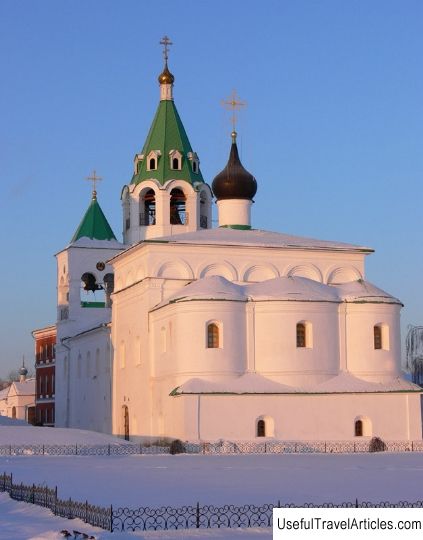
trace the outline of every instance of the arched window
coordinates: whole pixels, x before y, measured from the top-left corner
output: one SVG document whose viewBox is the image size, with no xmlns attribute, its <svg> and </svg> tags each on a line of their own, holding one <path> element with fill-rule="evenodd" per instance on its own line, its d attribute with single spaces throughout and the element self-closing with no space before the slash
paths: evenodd
<svg viewBox="0 0 423 540">
<path fill-rule="evenodd" d="M 382 328 L 380 325 L 376 325 L 375 327 L 374 325 L 374 349 L 380 349 L 384 348 L 381 346 L 383 345 L 382 340 Z"/>
<path fill-rule="evenodd" d="M 179 163 L 179 159 L 177 157 L 173 157 L 175 158 L 172 158 L 172 169 L 177 170 L 181 169 L 180 168 Z"/>
<path fill-rule="evenodd" d="M 303 323 L 298 323 L 296 326 L 296 340 L 297 346 L 298 348 L 302 348 L 306 347 L 306 325 Z"/>
<path fill-rule="evenodd" d="M 153 189 L 149 189 L 141 195 L 140 208 L 139 225 L 141 226 L 156 225 L 156 208 L 155 193 Z"/>
<path fill-rule="evenodd" d="M 265 437 L 266 435 L 266 427 L 265 420 L 261 419 L 257 421 L 257 437 Z"/>
<path fill-rule="evenodd" d="M 173 188 L 170 194 L 170 223 L 173 225 L 186 225 L 188 222 L 188 216 L 186 210 L 186 198 L 182 190 L 178 188 Z"/>
<path fill-rule="evenodd" d="M 363 436 L 363 421 L 361 420 L 356 420 L 355 423 L 355 435 L 356 437 L 360 437 Z"/>
<path fill-rule="evenodd" d="M 149 159 L 149 170 L 156 170 L 157 168 L 157 162 L 155 157 Z"/>
<path fill-rule="evenodd" d="M 210 323 L 207 327 L 207 348 L 219 348 L 219 328 L 217 324 L 215 323 Z"/>
<path fill-rule="evenodd" d="M 15 419 L 16 419 L 16 408 L 14 405 L 12 408 L 12 418 Z"/>
<path fill-rule="evenodd" d="M 198 162 L 194 160 L 192 162 L 192 169 L 194 173 L 198 173 Z"/>
</svg>

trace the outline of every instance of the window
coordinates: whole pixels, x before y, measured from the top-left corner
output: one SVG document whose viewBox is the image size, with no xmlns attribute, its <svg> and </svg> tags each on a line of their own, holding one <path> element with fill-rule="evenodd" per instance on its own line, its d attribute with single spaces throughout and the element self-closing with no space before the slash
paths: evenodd
<svg viewBox="0 0 423 540">
<path fill-rule="evenodd" d="M 220 344 L 219 343 L 219 328 L 217 324 L 216 323 L 212 323 L 208 325 L 207 330 L 207 348 L 219 348 Z"/>
<path fill-rule="evenodd" d="M 170 168 L 173 170 L 181 170 L 182 168 L 182 154 L 177 150 L 171 150 L 169 153 L 170 164 Z"/>
<path fill-rule="evenodd" d="M 354 433 L 355 437 L 372 437 L 372 423 L 369 417 L 364 416 L 360 415 L 355 418 L 354 423 Z"/>
<path fill-rule="evenodd" d="M 192 164 L 192 169 L 194 173 L 197 173 L 198 171 L 198 165 L 197 161 L 193 161 Z"/>
<path fill-rule="evenodd" d="M 156 225 L 156 210 L 155 193 L 153 189 L 149 189 L 141 195 L 140 202 L 140 216 L 139 225 L 143 226 Z"/>
<path fill-rule="evenodd" d="M 152 150 L 147 156 L 147 170 L 150 171 L 157 170 L 158 166 L 158 161 L 159 157 L 161 154 L 160 150 Z"/>
<path fill-rule="evenodd" d="M 170 223 L 173 225 L 186 225 L 188 222 L 188 216 L 186 210 L 186 198 L 182 190 L 178 188 L 173 188 L 170 194 Z"/>
<path fill-rule="evenodd" d="M 374 327 L 374 349 L 382 349 L 382 330 L 381 326 L 377 325 L 375 326 Z"/>
<path fill-rule="evenodd" d="M 15 419 L 16 419 L 16 408 L 14 405 L 12 408 L 12 418 Z"/>
<path fill-rule="evenodd" d="M 257 437 L 265 437 L 266 435 L 266 429 L 265 420 L 262 419 L 257 422 Z"/>
<path fill-rule="evenodd" d="M 296 344 L 297 348 L 304 348 L 311 349 L 313 346 L 313 342 L 312 323 L 308 321 L 299 321 L 296 326 Z"/>
<path fill-rule="evenodd" d="M 355 423 L 355 435 L 356 437 L 360 437 L 363 436 L 363 421 L 361 420 L 356 420 Z"/>
<path fill-rule="evenodd" d="M 303 323 L 298 323 L 296 327 L 296 340 L 297 346 L 298 348 L 302 348 L 306 347 L 306 325 Z"/>
</svg>

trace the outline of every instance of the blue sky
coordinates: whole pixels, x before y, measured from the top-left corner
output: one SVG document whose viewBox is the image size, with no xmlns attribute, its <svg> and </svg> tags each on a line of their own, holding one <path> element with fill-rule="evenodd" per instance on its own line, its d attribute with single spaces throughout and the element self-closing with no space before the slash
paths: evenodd
<svg viewBox="0 0 423 540">
<path fill-rule="evenodd" d="M 0 5 L 0 61 L 2 76 L 0 91 L 0 211 L 2 306 L 0 313 L 0 377 L 18 365 L 24 353 L 31 364 L 34 350 L 30 331 L 55 321 L 55 253 L 67 245 L 90 201 L 90 185 L 84 179 L 94 167 L 105 178 L 99 187 L 99 200 L 116 234 L 121 234 L 120 190 L 131 177 L 133 155 L 141 149 L 158 103 L 157 77 L 163 65 L 159 39 L 167 33 L 173 41 L 169 65 L 175 76 L 175 100 L 194 150 L 199 154 L 204 178 L 209 182 L 225 165 L 229 148 L 230 121 L 220 102 L 235 88 L 248 105 L 239 120 L 239 144 L 243 163 L 257 178 L 259 187 L 253 211 L 254 227 L 371 246 L 377 250 L 367 261 L 367 278 L 403 300 L 402 325 L 423 323 L 421 216 L 423 169 L 423 2 L 410 0 L 306 1 L 180 1 L 42 0 L 1 0 Z"/>
</svg>

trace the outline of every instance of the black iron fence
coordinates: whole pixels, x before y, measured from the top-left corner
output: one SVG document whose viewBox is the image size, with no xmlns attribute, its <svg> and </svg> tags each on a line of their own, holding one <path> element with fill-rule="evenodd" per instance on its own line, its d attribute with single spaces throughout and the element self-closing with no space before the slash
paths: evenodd
<svg viewBox="0 0 423 540">
<path fill-rule="evenodd" d="M 142 507 L 132 509 L 95 506 L 90 503 L 58 498 L 57 487 L 14 484 L 12 474 L 4 474 L 0 476 L 0 491 L 9 493 L 12 499 L 38 505 L 50 509 L 54 515 L 70 519 L 78 518 L 91 525 L 99 527 L 112 532 L 118 532 L 142 530 L 169 530 L 199 528 L 231 528 L 272 527 L 273 508 L 423 508 L 423 501 L 410 502 L 404 501 L 393 503 L 387 501 L 376 503 L 356 500 L 352 502 L 313 504 L 309 503 L 301 505 L 289 503 L 285 504 L 279 501 L 275 504 L 252 505 L 248 504 L 239 506 L 231 505 L 216 506 L 212 505 L 205 505 L 185 506 L 177 508 L 166 506 L 158 508 Z"/>
<path fill-rule="evenodd" d="M 366 453 L 372 450 L 370 440 L 346 441 L 274 441 L 268 440 L 264 442 L 248 441 L 231 441 L 222 440 L 214 442 L 193 443 L 187 442 L 182 442 L 183 453 L 212 455 L 217 454 L 267 454 L 320 453 Z M 0 445 L 0 456 L 49 455 L 114 456 L 131 455 L 168 454 L 172 451 L 170 444 L 153 445 L 137 444 L 120 444 L 116 443 L 103 445 L 46 445 L 42 444 L 34 445 Z M 423 440 L 416 441 L 390 441 L 382 442 L 384 452 L 423 452 Z"/>
<path fill-rule="evenodd" d="M 108 530 L 112 530 L 112 525 L 113 507 L 106 508 L 89 504 L 88 501 L 82 502 L 59 498 L 57 488 L 50 488 L 47 486 L 26 485 L 22 483 L 18 484 L 13 483 L 13 478 L 12 474 L 8 475 L 5 472 L 0 478 L 0 491 L 9 493 L 10 497 L 15 500 L 35 504 L 50 509 L 54 515 L 70 519 L 79 518 L 89 524 Z"/>
</svg>

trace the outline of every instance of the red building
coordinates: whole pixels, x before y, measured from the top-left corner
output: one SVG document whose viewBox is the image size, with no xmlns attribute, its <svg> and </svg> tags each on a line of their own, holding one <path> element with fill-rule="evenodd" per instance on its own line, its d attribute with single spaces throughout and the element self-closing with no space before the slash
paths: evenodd
<svg viewBox="0 0 423 540">
<path fill-rule="evenodd" d="M 35 330 L 32 333 L 35 340 L 35 357 L 36 379 L 36 401 L 35 420 L 38 425 L 49 426 L 54 426 L 55 420 L 55 357 L 56 335 L 56 326 L 52 325 L 47 327 Z"/>
</svg>

